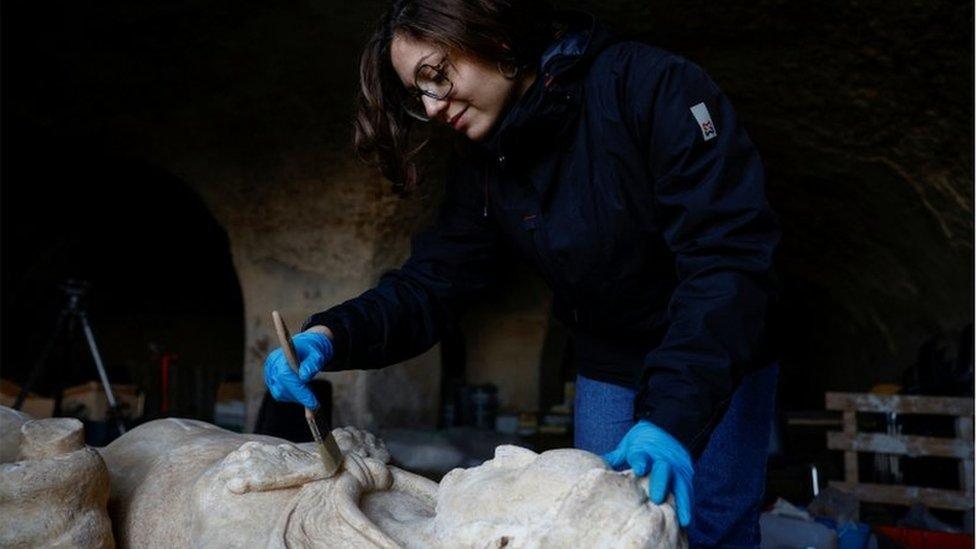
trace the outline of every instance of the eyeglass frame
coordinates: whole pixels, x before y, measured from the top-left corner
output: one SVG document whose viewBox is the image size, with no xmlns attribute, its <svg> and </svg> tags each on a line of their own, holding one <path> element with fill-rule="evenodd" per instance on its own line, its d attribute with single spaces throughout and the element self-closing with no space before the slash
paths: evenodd
<svg viewBox="0 0 976 549">
<path fill-rule="evenodd" d="M 426 114 L 426 107 L 423 102 L 422 96 L 426 96 L 439 101 L 448 97 L 453 90 L 453 82 L 447 75 L 445 69 L 449 62 L 448 54 L 444 53 L 443 59 L 436 65 L 425 63 L 417 67 L 414 76 L 414 82 L 415 88 L 406 92 L 411 98 L 419 100 Z M 440 95 L 423 89 L 419 86 L 417 81 L 420 73 L 426 66 L 438 74 L 448 83 L 447 91 Z M 432 118 L 414 112 L 408 108 L 406 102 L 400 104 L 406 113 L 413 118 L 422 122 L 429 122 Z"/>
</svg>

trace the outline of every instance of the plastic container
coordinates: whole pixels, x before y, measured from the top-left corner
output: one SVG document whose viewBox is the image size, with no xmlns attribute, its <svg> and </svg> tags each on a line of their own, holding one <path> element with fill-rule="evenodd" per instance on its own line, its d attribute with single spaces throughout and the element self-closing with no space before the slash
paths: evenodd
<svg viewBox="0 0 976 549">
<path fill-rule="evenodd" d="M 790 517 L 785 517 L 766 512 L 760 516 L 761 545 L 762 549 L 794 549 L 798 548 L 831 549 L 837 548 L 837 534 L 831 527 L 812 521 L 808 521 Z"/>
<path fill-rule="evenodd" d="M 868 549 L 871 537 L 871 529 L 869 525 L 859 522 L 848 522 L 841 525 L 837 528 L 838 538 L 838 549 Z"/>
</svg>

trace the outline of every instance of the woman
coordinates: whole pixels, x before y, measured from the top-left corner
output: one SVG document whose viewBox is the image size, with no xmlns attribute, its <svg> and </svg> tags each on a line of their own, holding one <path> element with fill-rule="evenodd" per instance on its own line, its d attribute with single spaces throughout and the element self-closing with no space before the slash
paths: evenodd
<svg viewBox="0 0 976 549">
<path fill-rule="evenodd" d="M 359 297 L 310 317 L 294 340 L 302 361 L 299 376 L 291 372 L 278 349 L 267 358 L 265 378 L 273 397 L 318 406 L 305 384 L 321 369 L 378 368 L 418 355 L 436 343 L 444 328 L 494 279 L 499 247 L 512 246 L 536 266 L 554 292 L 553 314 L 571 329 L 578 365 L 575 442 L 579 448 L 602 454 L 612 466 L 650 475 L 649 493 L 655 503 L 673 493 L 678 516 L 693 545 L 756 545 L 776 369 L 765 355 L 765 314 L 772 292 L 771 257 L 780 233 L 764 197 L 762 163 L 724 95 L 700 68 L 680 57 L 638 42 L 616 39 L 588 13 L 550 11 L 544 3 L 527 0 L 399 0 L 381 20 L 362 57 L 360 103 L 356 123 L 356 146 L 401 189 L 417 180 L 406 135 L 418 120 L 451 125 L 460 144 L 451 159 L 445 204 L 436 225 L 416 238 L 409 260 Z"/>
</svg>

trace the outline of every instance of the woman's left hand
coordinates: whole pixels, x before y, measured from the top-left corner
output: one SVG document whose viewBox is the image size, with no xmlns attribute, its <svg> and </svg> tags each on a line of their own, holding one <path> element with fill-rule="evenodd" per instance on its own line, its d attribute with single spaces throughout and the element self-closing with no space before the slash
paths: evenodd
<svg viewBox="0 0 976 549">
<path fill-rule="evenodd" d="M 691 457 L 680 442 L 663 430 L 646 420 L 641 420 L 628 431 L 615 450 L 602 456 L 612 468 L 618 469 L 627 464 L 639 478 L 650 473 L 648 488 L 649 499 L 656 504 L 662 504 L 667 493 L 673 493 L 679 524 L 685 528 L 691 523 L 692 513 L 693 491 L 692 481 L 694 473 Z"/>
</svg>

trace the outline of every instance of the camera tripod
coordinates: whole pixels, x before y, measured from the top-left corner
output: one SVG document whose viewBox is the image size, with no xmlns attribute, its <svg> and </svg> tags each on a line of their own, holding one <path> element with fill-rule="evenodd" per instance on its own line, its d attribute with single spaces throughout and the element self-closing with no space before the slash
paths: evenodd
<svg viewBox="0 0 976 549">
<path fill-rule="evenodd" d="M 80 325 L 85 336 L 108 402 L 108 419 L 115 419 L 120 435 L 125 433 L 125 426 L 94 337 L 82 300 L 89 288 L 89 284 L 83 281 L 68 279 L 59 286 L 67 298 L 67 302 L 60 312 L 53 332 L 46 344 L 27 382 L 22 388 L 14 403 L 13 408 L 20 409 L 29 391 L 37 382 L 46 370 L 49 355 L 60 335 L 66 330 L 65 336 L 68 362 L 70 358 L 76 326 Z M 59 413 L 64 389 L 63 385 L 58 382 L 55 398 L 55 414 Z"/>
</svg>

